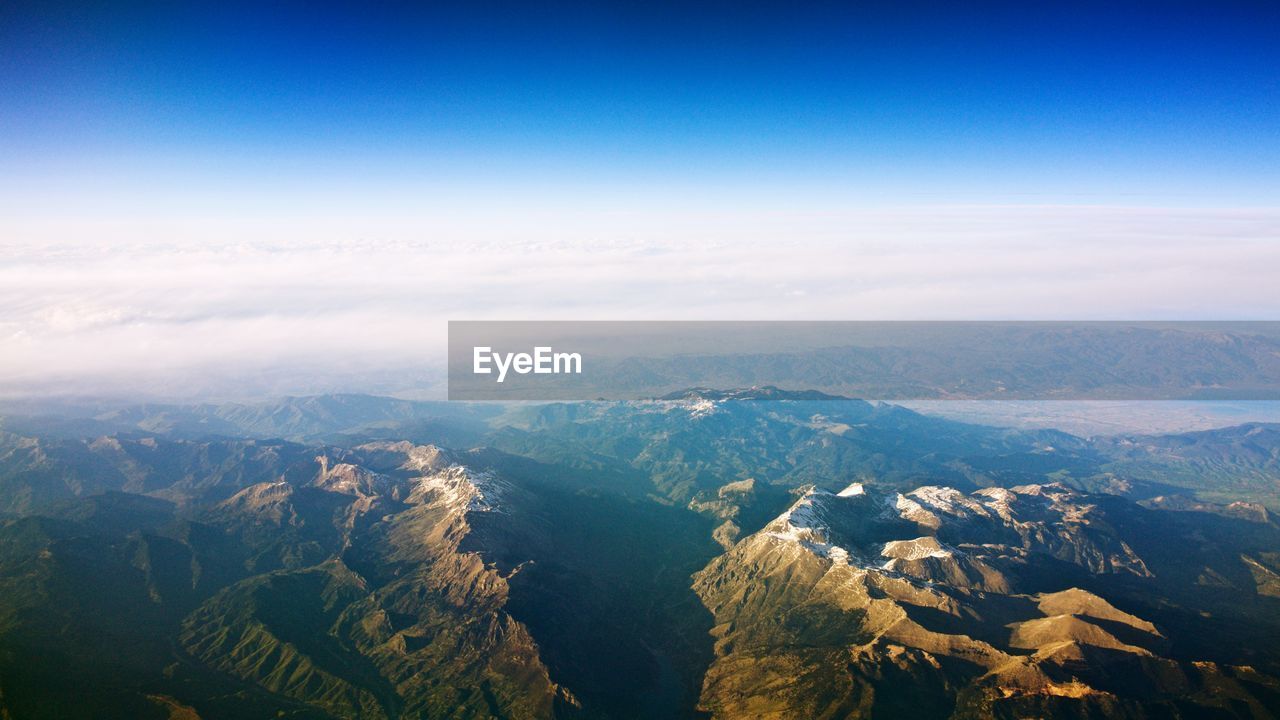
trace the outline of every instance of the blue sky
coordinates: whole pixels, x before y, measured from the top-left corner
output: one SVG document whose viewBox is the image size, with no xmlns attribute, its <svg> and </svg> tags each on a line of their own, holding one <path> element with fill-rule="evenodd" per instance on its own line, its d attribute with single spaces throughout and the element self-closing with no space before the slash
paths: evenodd
<svg viewBox="0 0 1280 720">
<path fill-rule="evenodd" d="M 62 392 L 232 395 L 325 390 L 415 392 L 441 354 L 448 319 L 1161 319 L 1280 319 L 1280 181 L 1280 5 L 1274 2 L 760 3 L 458 3 L 451 8 L 403 3 L 78 3 L 0 2 L 0 395 Z"/>
<path fill-rule="evenodd" d="M 322 186 L 355 176 L 366 189 L 438 184 L 527 190 L 547 183 L 598 190 L 664 185 L 869 191 L 874 202 L 1051 202 L 1259 205 L 1277 188 L 1280 135 L 1280 7 L 1273 3 L 924 3 L 470 3 L 415 9 L 413 4 L 240 3 L 17 3 L 0 10 L 0 152 L 7 156 L 6 185 L 22 187 L 34 175 L 54 175 L 62 189 L 171 187 L 175 181 L 201 186 Z"/>
</svg>

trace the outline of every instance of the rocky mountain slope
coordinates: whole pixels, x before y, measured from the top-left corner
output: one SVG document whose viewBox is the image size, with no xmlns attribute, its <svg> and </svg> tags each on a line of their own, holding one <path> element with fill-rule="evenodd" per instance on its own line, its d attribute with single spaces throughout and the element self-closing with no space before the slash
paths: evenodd
<svg viewBox="0 0 1280 720">
<path fill-rule="evenodd" d="M 391 437 L 426 429 L 411 414 L 425 409 L 342 399 L 182 414 L 327 429 L 340 443 L 142 431 L 152 414 L 129 415 L 130 430 L 106 435 L 0 433 L 0 710 L 18 718 L 215 718 L 1178 717 L 1273 717 L 1280 709 L 1280 530 L 1270 509 L 1236 495 L 1218 505 L 1178 487 L 1201 470 L 1270 483 L 1274 434 L 1257 428 L 1102 443 L 1053 432 L 1013 432 L 929 418 L 897 407 L 758 387 L 739 391 L 692 390 L 652 401 L 515 407 L 482 431 L 486 446 L 463 451 Z M 1187 470 L 1163 482 L 1160 467 Z"/>
<path fill-rule="evenodd" d="M 760 531 L 742 540 L 695 577 L 695 589 L 715 616 L 716 658 L 704 681 L 701 705 L 719 718 L 956 717 L 1145 717 L 1171 715 L 1265 717 L 1273 710 L 1280 681 L 1252 667 L 1170 658 L 1170 640 L 1155 623 L 1120 609 L 1093 592 L 1070 585 L 1070 573 L 1055 582 L 1040 571 L 1046 563 L 1067 565 L 1083 577 L 1121 576 L 1141 582 L 1154 581 L 1153 573 L 1099 504 L 1060 485 L 1033 485 L 965 494 L 946 487 L 921 487 L 904 494 L 855 484 L 835 494 L 813 488 Z"/>
<path fill-rule="evenodd" d="M 170 703 L 213 717 L 269 717 L 278 712 L 301 717 L 677 717 L 695 701 L 697 668 L 710 653 L 707 620 L 688 586 L 688 576 L 713 553 L 708 526 L 691 513 L 659 506 L 632 508 L 632 501 L 614 491 L 581 495 L 573 475 L 491 452 L 455 454 L 432 446 L 382 442 L 345 449 L 274 445 L 272 471 L 233 473 L 199 462 L 144 495 L 113 490 L 45 505 L 43 512 L 5 523 L 0 568 L 0 706 L 18 717 L 161 717 Z M 105 663 L 118 648 L 129 648 L 130 663 Z M 640 557 L 618 556 L 615 547 L 646 547 Z M 187 457 L 185 440 L 169 450 Z M 158 468 L 139 464 L 143 476 Z"/>
</svg>

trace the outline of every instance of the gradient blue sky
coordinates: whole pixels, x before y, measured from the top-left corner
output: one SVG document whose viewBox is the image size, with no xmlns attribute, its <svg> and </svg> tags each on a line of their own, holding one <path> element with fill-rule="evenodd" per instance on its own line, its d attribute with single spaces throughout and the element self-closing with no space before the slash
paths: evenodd
<svg viewBox="0 0 1280 720">
<path fill-rule="evenodd" d="M 0 139 L 5 185 L 31 199 L 40 192 L 147 191 L 184 183 L 194 187 L 360 187 L 454 186 L 529 189 L 531 185 L 603 189 L 680 185 L 742 189 L 798 186 L 878 202 L 1059 202 L 1218 205 L 1268 205 L 1280 172 L 1280 6 L 1273 2 L 506 3 L 471 2 L 421 8 L 412 3 L 18 3 L 0 7 Z"/>
<path fill-rule="evenodd" d="M 127 392 L 245 397 L 260 393 L 341 390 L 418 393 L 442 354 L 447 319 L 1278 319 L 1280 305 L 1280 5 L 1275 2 L 624 3 L 458 3 L 452 8 L 401 3 L 80 3 L 0 1 L 0 394 Z"/>
</svg>

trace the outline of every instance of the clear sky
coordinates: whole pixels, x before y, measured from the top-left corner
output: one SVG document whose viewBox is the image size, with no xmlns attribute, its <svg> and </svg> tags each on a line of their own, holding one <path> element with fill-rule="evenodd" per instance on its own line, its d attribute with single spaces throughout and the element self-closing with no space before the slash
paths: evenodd
<svg viewBox="0 0 1280 720">
<path fill-rule="evenodd" d="M 212 372 L 325 352 L 327 339 L 345 333 L 344 358 L 362 347 L 412 366 L 440 336 L 444 318 L 481 316 L 782 318 L 973 317 L 1275 318 L 1280 154 L 1280 3 L 1266 2 L 455 3 L 77 3 L 16 1 L 0 4 L 0 344 L 0 391 L 113 373 Z"/>
<path fill-rule="evenodd" d="M 1267 202 L 1280 163 L 1280 6 L 1273 2 L 738 2 L 424 3 L 229 2 L 205 3 L 15 1 L 0 8 L 0 131 L 8 186 L 30 175 L 78 178 L 77 190 L 138 189 L 179 181 L 203 185 L 341 184 L 355 176 L 367 184 L 466 184 L 493 188 L 535 182 L 572 186 L 688 183 L 694 186 L 798 183 L 908 201 L 1006 202 L 1013 196 L 1112 203 L 1131 197 L 1161 204 Z"/>
</svg>

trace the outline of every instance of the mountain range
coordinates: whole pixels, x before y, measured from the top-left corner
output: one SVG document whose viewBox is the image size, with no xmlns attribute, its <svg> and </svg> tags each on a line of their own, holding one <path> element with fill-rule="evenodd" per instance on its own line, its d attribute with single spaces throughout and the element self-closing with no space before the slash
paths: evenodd
<svg viewBox="0 0 1280 720">
<path fill-rule="evenodd" d="M 1054 431 L 1015 431 L 960 423 L 822 393 L 753 388 L 728 391 L 694 389 L 646 401 L 497 406 L 421 403 L 357 396 L 298 398 L 257 405 L 116 407 L 6 414 L 0 440 L 0 713 L 7 717 L 316 718 L 1270 717 L 1280 713 L 1280 532 L 1274 517 L 1278 434 L 1273 426 L 1251 425 L 1192 434 L 1085 439 Z"/>
</svg>

